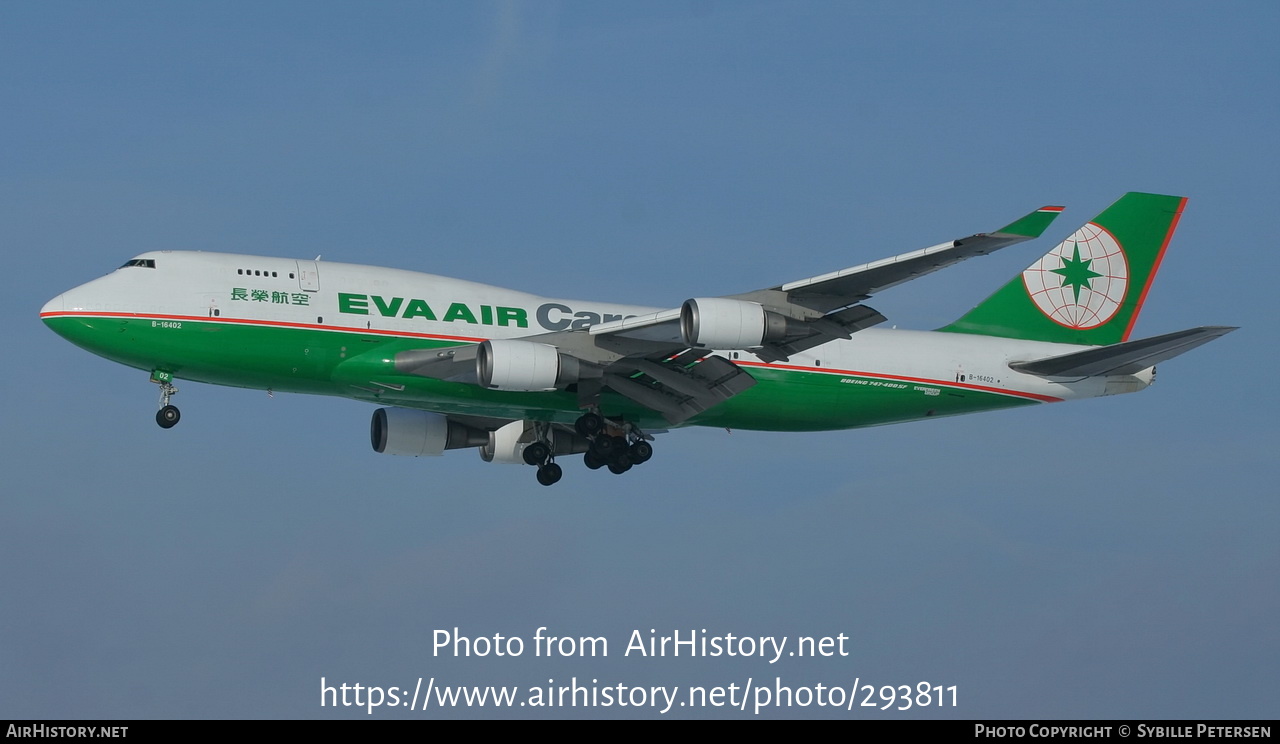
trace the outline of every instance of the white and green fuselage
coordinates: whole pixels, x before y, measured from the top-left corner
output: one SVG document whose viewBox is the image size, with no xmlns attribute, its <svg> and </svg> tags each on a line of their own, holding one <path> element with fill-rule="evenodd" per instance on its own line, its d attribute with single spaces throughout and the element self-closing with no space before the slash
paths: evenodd
<svg viewBox="0 0 1280 744">
<path fill-rule="evenodd" d="M 118 363 L 177 378 L 230 386 L 339 396 L 448 414 L 571 423 L 581 414 L 578 399 L 571 391 L 511 392 L 397 372 L 395 359 L 398 352 L 547 334 L 655 312 L 658 308 L 548 298 L 477 283 L 409 271 L 349 264 L 226 254 L 164 251 L 142 254 L 113 273 L 55 297 L 40 312 L 45 323 L 73 343 Z M 685 422 L 694 425 L 777 431 L 835 430 L 1133 391 L 1149 385 L 1151 372 L 1059 380 L 1012 370 L 1009 363 L 1059 355 L 1088 347 L 968 333 L 870 329 L 798 353 L 785 361 L 767 362 L 748 351 L 716 352 L 747 371 L 758 384 Z M 643 428 L 662 429 L 669 425 L 653 411 L 606 390 L 599 407 L 601 414 L 625 418 Z"/>
<path fill-rule="evenodd" d="M 109 275 L 70 290 L 47 303 L 40 316 L 57 333 L 95 354 L 148 372 L 161 391 L 156 423 L 170 429 L 181 415 L 169 401 L 177 379 L 275 391 L 339 396 L 374 402 L 369 439 L 376 452 L 416 456 L 475 446 L 486 461 L 536 465 L 538 483 L 550 486 L 563 476 L 555 457 L 582 453 L 585 467 L 621 473 L 652 458 L 652 433 L 684 425 L 779 431 L 838 430 L 1136 391 L 1150 385 L 1156 364 L 1234 330 L 1212 325 L 1131 341 L 1130 334 L 1183 209 L 1186 198 L 1129 192 L 951 325 L 933 332 L 876 328 L 885 317 L 861 301 L 906 280 L 1041 235 L 1063 208 L 1045 206 L 998 230 L 745 294 L 686 300 L 677 310 L 550 298 L 447 277 L 371 266 L 215 253 L 165 251 L 142 254 Z"/>
</svg>

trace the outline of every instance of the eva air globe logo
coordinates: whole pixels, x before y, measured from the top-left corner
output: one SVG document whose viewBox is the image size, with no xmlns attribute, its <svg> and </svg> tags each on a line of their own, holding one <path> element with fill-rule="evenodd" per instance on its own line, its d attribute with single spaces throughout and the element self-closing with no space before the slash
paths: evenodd
<svg viewBox="0 0 1280 744">
<path fill-rule="evenodd" d="M 1128 286 L 1128 268 L 1125 255 L 1119 242 L 1104 227 L 1090 222 L 1070 236 L 1023 273 L 1023 280 L 1030 298 L 1045 315 L 1058 324 L 1075 329 L 1089 329 L 1103 325 L 1113 317 L 1119 309 Z"/>
</svg>

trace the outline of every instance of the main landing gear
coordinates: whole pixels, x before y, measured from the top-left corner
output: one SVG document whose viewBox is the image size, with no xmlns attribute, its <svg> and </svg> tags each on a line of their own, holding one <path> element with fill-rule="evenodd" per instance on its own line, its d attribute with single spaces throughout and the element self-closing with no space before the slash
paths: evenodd
<svg viewBox="0 0 1280 744">
<path fill-rule="evenodd" d="M 595 470 L 605 466 L 614 474 L 626 473 L 632 466 L 646 463 L 653 456 L 653 447 L 638 428 L 631 424 L 610 425 L 596 412 L 586 412 L 575 423 L 575 430 L 590 441 L 590 446 L 584 456 L 584 463 L 590 469 Z"/>
<path fill-rule="evenodd" d="M 594 470 L 606 467 L 613 473 L 621 474 L 640 464 L 647 462 L 653 455 L 653 448 L 647 436 L 631 423 L 610 421 L 592 410 L 581 415 L 573 425 L 580 438 L 578 444 L 567 451 L 583 452 L 581 443 L 583 438 L 589 443 L 583 457 L 587 468 Z M 556 435 L 550 424 L 538 423 L 535 427 L 535 440 L 525 446 L 522 455 L 524 462 L 537 468 L 537 480 L 541 485 L 551 486 L 563 477 L 562 467 L 554 462 Z M 561 455 L 567 450 L 560 446 Z"/>
<path fill-rule="evenodd" d="M 538 468 L 536 477 L 540 484 L 546 486 L 552 485 L 560 480 L 563 474 L 562 468 L 554 462 L 551 447 L 544 441 L 540 439 L 525 447 L 522 456 L 526 463 Z"/>
<path fill-rule="evenodd" d="M 179 422 L 181 415 L 179 409 L 175 406 L 170 404 L 170 398 L 178 393 L 178 388 L 171 383 L 172 375 L 167 375 L 157 380 L 157 374 L 153 374 L 153 378 L 160 386 L 160 407 L 156 414 L 156 421 L 159 426 L 166 429 L 172 428 Z"/>
</svg>

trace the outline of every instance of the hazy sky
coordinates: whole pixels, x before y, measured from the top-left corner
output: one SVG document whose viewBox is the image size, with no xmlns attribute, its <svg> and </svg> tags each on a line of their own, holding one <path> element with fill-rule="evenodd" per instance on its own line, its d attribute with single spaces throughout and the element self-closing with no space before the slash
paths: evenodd
<svg viewBox="0 0 1280 744">
<path fill-rule="evenodd" d="M 917 684 L 957 685 L 959 704 L 924 716 L 1019 718 L 1276 718 L 1280 684 L 1279 575 L 1275 303 L 1280 7 L 1273 3 L 731 3 L 6 3 L 0 6 L 0 230 L 7 265 L 0 305 L 9 327 L 0 537 L 0 718 L 369 717 L 363 709 L 320 707 L 320 682 L 406 687 L 415 683 L 536 686 L 597 679 L 600 685 Z M 156 390 L 143 373 L 88 355 L 48 331 L 36 316 L 43 302 L 150 249 L 199 249 L 370 263 L 456 276 L 552 295 L 674 307 L 687 297 L 742 292 L 994 229 L 1045 203 L 1069 207 L 1045 239 L 955 267 L 877 296 L 874 306 L 902 328 L 934 328 L 954 319 L 1129 189 L 1191 197 L 1136 331 L 1147 336 L 1199 325 L 1240 325 L 1242 330 L 1160 367 L 1158 383 L 1143 394 L 826 435 L 681 430 L 658 438 L 655 460 L 620 477 L 571 464 L 557 487 L 538 487 L 531 468 L 486 465 L 470 450 L 418 461 L 370 451 L 367 404 L 180 383 L 183 423 L 167 432 L 153 423 Z M 848 636 L 848 656 L 810 659 L 623 657 L 632 629 L 760 636 Z M 606 636 L 607 659 L 433 657 L 433 630 L 457 628 L 466 634 Z M 651 708 L 378 710 L 373 717 L 448 715 L 658 716 Z M 911 717 L 858 707 L 769 709 L 764 716 Z M 733 708 L 677 708 L 665 715 L 751 717 Z"/>
</svg>

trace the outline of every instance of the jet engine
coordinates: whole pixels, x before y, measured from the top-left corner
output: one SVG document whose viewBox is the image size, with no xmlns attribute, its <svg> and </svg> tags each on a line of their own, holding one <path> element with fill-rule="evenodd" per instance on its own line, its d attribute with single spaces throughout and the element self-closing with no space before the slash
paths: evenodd
<svg viewBox="0 0 1280 744">
<path fill-rule="evenodd" d="M 480 344 L 476 358 L 476 370 L 478 379 L 483 387 L 510 391 L 548 391 L 558 389 L 578 381 L 581 372 L 579 361 L 574 357 L 560 353 L 554 346 L 529 341 L 504 339 L 490 339 Z"/>
<path fill-rule="evenodd" d="M 371 442 L 374 450 L 378 453 L 415 456 L 441 456 L 445 450 L 469 447 L 477 447 L 487 443 L 489 439 L 488 432 L 450 420 L 444 415 L 432 412 L 399 408 L 381 408 L 374 411 L 371 423 Z"/>
<path fill-rule="evenodd" d="M 723 298 L 695 298 L 684 301 L 680 313 L 680 326 L 683 342 L 689 346 L 710 349 L 731 349 L 740 350 L 760 347 L 766 343 L 781 342 L 807 333 L 802 324 L 778 313 L 765 310 L 759 303 Z"/>
</svg>

